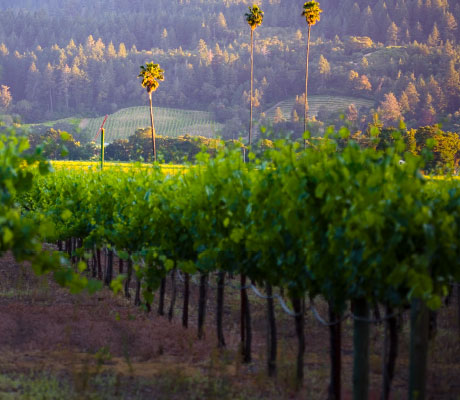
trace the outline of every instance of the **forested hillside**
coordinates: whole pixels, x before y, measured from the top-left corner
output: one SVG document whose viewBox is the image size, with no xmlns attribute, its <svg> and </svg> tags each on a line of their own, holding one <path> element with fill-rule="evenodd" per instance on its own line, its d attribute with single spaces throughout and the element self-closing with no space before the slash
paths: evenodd
<svg viewBox="0 0 460 400">
<path fill-rule="evenodd" d="M 229 136 L 244 131 L 248 119 L 249 79 L 249 29 L 243 17 L 249 0 L 158 0 L 154 2 L 143 0 L 111 0 L 107 1 L 3 0 L 0 7 L 0 113 L 18 113 L 25 121 L 34 122 L 75 115 L 94 116 L 145 103 L 143 90 L 136 79 L 139 65 L 154 58 L 165 70 L 165 81 L 154 97 L 155 104 L 165 107 L 200 109 L 213 112 L 217 121 L 225 124 L 222 134 Z M 458 131 L 460 102 L 460 48 L 458 43 L 460 14 L 460 3 L 452 0 L 412 0 L 344 1 L 322 0 L 323 16 L 312 32 L 310 94 L 347 95 L 374 100 L 384 123 L 395 124 L 403 115 L 409 126 L 414 127 L 442 122 L 445 128 Z M 301 96 L 305 69 L 306 25 L 301 13 L 302 2 L 295 0 L 266 0 L 260 2 L 265 12 L 264 24 L 256 31 L 255 68 L 255 95 L 256 117 L 264 119 L 263 113 L 278 102 Z M 349 110 L 343 110 L 357 129 L 365 129 L 372 117 L 372 110 L 350 106 Z M 319 117 L 327 124 L 339 121 L 339 115 L 323 110 Z M 295 115 L 284 115 L 285 120 L 295 120 Z"/>
</svg>

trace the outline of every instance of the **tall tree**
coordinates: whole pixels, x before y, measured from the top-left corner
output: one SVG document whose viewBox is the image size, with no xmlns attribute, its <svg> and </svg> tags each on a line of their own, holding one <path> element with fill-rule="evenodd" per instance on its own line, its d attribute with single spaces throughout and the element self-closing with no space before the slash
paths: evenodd
<svg viewBox="0 0 460 400">
<path fill-rule="evenodd" d="M 304 109 L 304 133 L 307 129 L 308 109 L 308 101 L 307 97 L 308 85 L 309 58 L 310 45 L 311 27 L 317 23 L 320 19 L 320 14 L 322 11 L 319 6 L 319 2 L 315 1 L 309 1 L 304 3 L 302 16 L 304 16 L 306 20 L 308 27 L 307 45 L 306 62 L 305 90 Z"/>
<path fill-rule="evenodd" d="M 387 31 L 387 41 L 389 45 L 394 46 L 396 45 L 398 41 L 399 29 L 395 23 L 393 22 L 392 22 L 389 27 Z"/>
<path fill-rule="evenodd" d="M 384 96 L 384 101 L 382 101 L 379 110 L 381 114 L 383 121 L 387 124 L 395 123 L 402 118 L 401 108 L 394 94 L 390 92 Z"/>
<path fill-rule="evenodd" d="M 1 85 L 0 88 L 0 110 L 7 111 L 12 101 L 12 98 L 9 87 L 5 85 Z"/>
<path fill-rule="evenodd" d="M 249 13 L 246 13 L 245 16 L 247 22 L 250 27 L 251 31 L 251 46 L 250 53 L 251 63 L 250 92 L 250 121 L 248 141 L 248 145 L 251 146 L 252 140 L 253 111 L 253 100 L 254 68 L 254 42 L 253 38 L 255 29 L 262 24 L 264 14 L 258 5 L 254 4 L 249 9 Z"/>
<path fill-rule="evenodd" d="M 325 85 L 331 74 L 331 68 L 329 63 L 327 59 L 321 54 L 320 57 L 318 64 L 318 71 L 320 75 L 322 84 Z"/>
<path fill-rule="evenodd" d="M 142 85 L 147 91 L 149 98 L 150 113 L 152 136 L 152 142 L 154 161 L 155 162 L 157 161 L 156 148 L 156 137 L 154 125 L 153 109 L 152 100 L 152 93 L 158 89 L 159 85 L 159 81 L 164 81 L 164 70 L 161 69 L 159 64 L 155 64 L 151 62 L 141 67 L 140 73 L 138 77 L 142 78 Z"/>
</svg>

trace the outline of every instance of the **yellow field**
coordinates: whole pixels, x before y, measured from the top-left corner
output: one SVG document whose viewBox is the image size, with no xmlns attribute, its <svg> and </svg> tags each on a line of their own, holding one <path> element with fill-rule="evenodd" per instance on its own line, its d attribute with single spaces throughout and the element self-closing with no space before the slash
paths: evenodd
<svg viewBox="0 0 460 400">
<path fill-rule="evenodd" d="M 77 169 L 88 170 L 93 169 L 95 170 L 100 168 L 100 162 L 94 161 L 50 161 L 55 170 L 70 169 Z M 104 169 L 119 169 L 125 171 L 136 169 L 151 169 L 154 165 L 145 163 L 113 162 L 104 162 Z M 183 165 L 163 164 L 159 166 L 165 175 L 173 175 L 185 173 L 190 167 Z"/>
</svg>

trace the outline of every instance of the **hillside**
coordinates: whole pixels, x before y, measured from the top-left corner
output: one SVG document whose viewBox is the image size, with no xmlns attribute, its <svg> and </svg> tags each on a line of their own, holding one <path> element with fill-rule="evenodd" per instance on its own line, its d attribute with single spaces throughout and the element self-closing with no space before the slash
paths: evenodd
<svg viewBox="0 0 460 400">
<path fill-rule="evenodd" d="M 371 100 L 361 98 L 340 96 L 318 95 L 313 95 L 308 97 L 309 107 L 309 117 L 317 116 L 319 111 L 323 108 L 328 112 L 345 112 L 350 104 L 354 104 L 357 109 L 363 108 L 371 108 L 375 106 L 375 102 Z M 295 104 L 295 99 L 293 98 L 279 102 L 264 112 L 266 117 L 270 122 L 274 122 L 275 113 L 277 108 L 280 108 L 285 118 L 289 119 L 293 108 Z"/>
<path fill-rule="evenodd" d="M 154 111 L 155 127 L 158 135 L 172 137 L 176 137 L 187 134 L 191 136 L 196 136 L 215 137 L 218 133 L 222 125 L 214 121 L 212 114 L 208 112 L 167 108 L 155 107 Z M 125 139 L 134 134 L 136 129 L 150 126 L 150 116 L 148 107 L 139 106 L 122 109 L 112 114 L 110 114 L 105 125 L 106 133 L 106 142 L 112 142 L 118 139 Z M 103 122 L 104 116 L 94 118 L 70 118 L 47 122 L 40 124 L 51 127 L 61 123 L 68 123 L 77 126 L 82 132 L 82 136 L 88 140 L 92 140 Z"/>
<path fill-rule="evenodd" d="M 209 111 L 213 116 L 203 116 L 204 122 L 186 122 L 186 129 L 204 129 L 200 134 L 208 136 L 220 131 L 223 137 L 232 138 L 247 130 L 249 115 L 248 104 L 250 85 L 249 51 L 250 31 L 244 17 L 251 0 L 191 0 L 183 1 L 157 0 L 154 13 L 149 0 L 76 1 L 72 0 L 3 0 L 0 5 L 0 110 L 2 114 L 19 115 L 24 122 L 52 121 L 76 115 L 103 115 L 127 108 L 146 105 L 146 96 L 138 78 L 140 65 L 152 61 L 161 65 L 166 74 L 153 99 L 155 105 L 175 109 L 197 109 Z M 460 125 L 460 53 L 459 36 L 460 4 L 453 0 L 432 1 L 424 0 L 321 0 L 321 21 L 312 28 L 308 94 L 313 95 L 371 98 L 384 125 L 396 125 L 402 117 L 410 129 L 441 123 L 444 129 L 457 132 Z M 260 1 L 264 14 L 263 24 L 254 32 L 254 88 L 259 110 L 267 110 L 274 104 L 303 95 L 305 77 L 306 21 L 301 15 L 302 2 L 295 0 Z M 372 116 L 358 111 L 354 129 L 364 131 L 372 121 Z M 321 113 L 321 120 L 326 126 L 337 123 L 332 116 Z M 158 129 L 169 135 L 171 129 L 176 133 L 177 126 L 162 126 Z M 223 125 L 208 129 L 208 120 L 213 120 Z M 148 126 L 141 121 L 138 126 Z"/>
</svg>

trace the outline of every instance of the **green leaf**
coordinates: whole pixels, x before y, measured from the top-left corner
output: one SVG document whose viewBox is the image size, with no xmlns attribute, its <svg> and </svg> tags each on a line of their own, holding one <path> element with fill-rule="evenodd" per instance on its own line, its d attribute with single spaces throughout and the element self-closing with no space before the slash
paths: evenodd
<svg viewBox="0 0 460 400">
<path fill-rule="evenodd" d="M 126 276 L 125 274 L 121 274 L 111 281 L 110 286 L 111 290 L 116 294 L 121 291 L 122 291 L 123 287 L 123 283 L 126 278 Z"/>
<path fill-rule="evenodd" d="M 61 140 L 65 141 L 69 141 L 73 138 L 72 137 L 68 132 L 62 131 L 61 133 L 60 131 L 60 136 Z"/>
<path fill-rule="evenodd" d="M 67 221 L 72 217 L 72 212 L 70 210 L 66 209 L 61 213 L 61 216 L 62 220 Z"/>
<path fill-rule="evenodd" d="M 3 239 L 4 245 L 7 245 L 13 240 L 14 236 L 13 232 L 7 227 L 4 227 L 3 230 Z"/>
<path fill-rule="evenodd" d="M 80 261 L 77 266 L 78 271 L 81 273 L 85 271 L 86 269 L 87 271 L 87 265 L 84 261 Z"/>
</svg>

